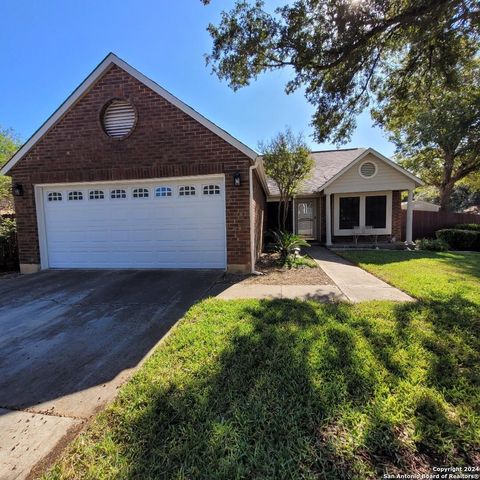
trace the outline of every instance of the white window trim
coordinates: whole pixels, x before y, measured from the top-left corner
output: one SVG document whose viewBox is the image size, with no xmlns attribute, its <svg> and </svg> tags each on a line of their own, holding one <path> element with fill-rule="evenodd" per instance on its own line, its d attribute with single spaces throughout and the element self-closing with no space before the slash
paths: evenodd
<svg viewBox="0 0 480 480">
<path fill-rule="evenodd" d="M 356 232 L 352 229 L 339 229 L 339 208 L 340 198 L 351 197 L 360 197 L 360 220 L 359 218 L 360 228 L 365 227 L 365 211 L 366 197 L 371 196 L 387 196 L 386 209 L 386 228 L 374 228 L 370 230 L 373 234 L 382 235 L 390 235 L 392 232 L 392 191 L 378 191 L 380 192 L 352 193 L 333 194 L 334 198 L 334 236 L 353 236 Z"/>
<path fill-rule="evenodd" d="M 377 175 L 378 171 L 378 166 L 376 162 L 371 160 L 366 160 L 362 162 L 361 162 L 358 168 L 358 172 L 361 177 L 365 179 L 371 179 L 375 177 Z M 373 175 L 369 176 L 365 176 L 361 171 L 363 165 L 367 163 L 370 163 L 374 165 L 375 169 L 375 171 Z"/>
</svg>

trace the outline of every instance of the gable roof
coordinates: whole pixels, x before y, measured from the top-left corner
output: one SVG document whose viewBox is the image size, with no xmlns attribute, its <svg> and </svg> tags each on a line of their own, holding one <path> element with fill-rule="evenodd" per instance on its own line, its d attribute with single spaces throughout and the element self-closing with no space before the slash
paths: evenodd
<svg viewBox="0 0 480 480">
<path fill-rule="evenodd" d="M 7 174 L 15 164 L 23 158 L 29 151 L 47 132 L 95 83 L 111 65 L 116 65 L 158 94 L 221 138 L 243 153 L 253 161 L 259 156 L 256 152 L 202 115 L 146 76 L 112 53 L 109 53 L 105 58 L 87 77 L 60 106 L 43 124 L 19 149 L 3 167 L 0 171 L 1 174 Z"/>
<path fill-rule="evenodd" d="M 303 183 L 298 193 L 301 194 L 313 194 L 322 190 L 322 186 L 346 167 L 347 167 L 362 153 L 367 149 L 364 148 L 348 148 L 350 149 L 317 151 L 311 152 L 311 156 L 314 161 L 314 165 L 311 176 Z M 279 191 L 277 185 L 271 178 L 267 177 L 267 181 L 270 195 L 274 196 L 279 195 Z"/>
<path fill-rule="evenodd" d="M 420 179 L 401 167 L 396 163 L 381 154 L 372 148 L 350 148 L 348 149 L 330 150 L 310 152 L 314 162 L 312 174 L 301 186 L 297 195 L 308 195 L 315 194 L 323 190 L 354 165 L 359 162 L 369 154 L 372 154 L 412 180 L 417 185 L 422 185 L 423 183 Z M 270 196 L 279 196 L 279 191 L 277 185 L 271 178 L 267 177 L 267 182 L 269 190 Z"/>
</svg>

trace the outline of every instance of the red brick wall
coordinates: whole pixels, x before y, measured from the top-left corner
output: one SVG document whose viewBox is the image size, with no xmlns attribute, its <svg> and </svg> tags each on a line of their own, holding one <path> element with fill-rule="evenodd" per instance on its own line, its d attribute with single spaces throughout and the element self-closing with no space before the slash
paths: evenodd
<svg viewBox="0 0 480 480">
<path fill-rule="evenodd" d="M 227 262 L 231 266 L 239 265 L 250 268 L 249 194 L 248 170 L 250 163 L 249 158 L 114 64 L 99 80 L 30 151 L 11 171 L 13 182 L 23 184 L 25 193 L 23 197 L 15 197 L 17 217 L 20 258 L 20 263 L 35 264 L 40 263 L 33 184 L 119 180 L 225 173 L 226 181 Z M 106 136 L 101 126 L 100 117 L 103 106 L 113 98 L 127 98 L 134 104 L 138 115 L 137 124 L 132 134 L 124 140 L 116 140 Z M 241 173 L 242 186 L 233 187 L 233 174 L 237 171 Z"/>
<path fill-rule="evenodd" d="M 263 250 L 264 234 L 266 223 L 266 197 L 256 172 L 254 169 L 253 180 L 253 204 L 255 244 L 255 258 L 258 258 L 262 251 Z"/>
</svg>

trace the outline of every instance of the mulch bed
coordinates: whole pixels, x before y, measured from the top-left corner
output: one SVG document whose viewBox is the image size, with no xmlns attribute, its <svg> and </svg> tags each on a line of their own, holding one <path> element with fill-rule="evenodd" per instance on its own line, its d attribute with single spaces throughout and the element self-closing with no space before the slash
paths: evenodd
<svg viewBox="0 0 480 480">
<path fill-rule="evenodd" d="M 325 273 L 320 267 L 312 268 L 307 266 L 289 269 L 280 267 L 278 262 L 280 255 L 272 253 L 266 253 L 261 255 L 256 265 L 256 270 L 264 275 L 241 275 L 225 274 L 224 281 L 230 283 L 237 283 L 241 281 L 244 284 L 281 285 L 332 285 L 335 283 Z"/>
</svg>

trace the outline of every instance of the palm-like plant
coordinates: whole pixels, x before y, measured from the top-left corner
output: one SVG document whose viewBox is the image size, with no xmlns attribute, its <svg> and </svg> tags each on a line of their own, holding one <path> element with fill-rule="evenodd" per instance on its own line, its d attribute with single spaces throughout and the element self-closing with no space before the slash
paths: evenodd
<svg viewBox="0 0 480 480">
<path fill-rule="evenodd" d="M 274 247 L 275 251 L 279 253 L 281 258 L 282 264 L 291 255 L 295 253 L 295 251 L 301 247 L 309 247 L 310 245 L 307 241 L 298 235 L 285 231 L 273 231 L 272 233 L 274 240 Z"/>
</svg>

